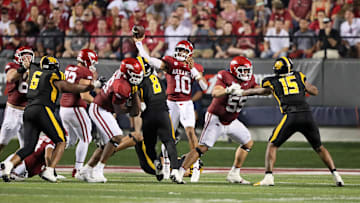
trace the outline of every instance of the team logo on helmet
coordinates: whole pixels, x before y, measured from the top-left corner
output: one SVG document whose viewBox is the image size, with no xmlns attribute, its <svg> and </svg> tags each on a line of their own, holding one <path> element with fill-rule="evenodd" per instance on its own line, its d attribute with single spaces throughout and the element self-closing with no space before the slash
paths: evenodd
<svg viewBox="0 0 360 203">
<path fill-rule="evenodd" d="M 246 58 L 246 57 L 241 56 L 237 56 L 233 58 L 230 63 L 230 72 L 237 78 L 243 81 L 248 81 L 251 79 L 253 71 L 253 67 L 251 61 Z"/>
<path fill-rule="evenodd" d="M 51 57 L 45 56 L 41 58 L 40 63 L 40 68 L 44 70 L 52 70 L 57 69 L 57 71 L 60 67 L 60 65 L 57 59 L 53 57 Z"/>
<path fill-rule="evenodd" d="M 174 56 L 177 60 L 181 61 L 185 61 L 187 58 L 192 56 L 193 52 L 193 46 L 191 42 L 185 40 L 181 40 L 183 41 L 178 42 L 175 48 L 175 51 Z"/>
<path fill-rule="evenodd" d="M 120 66 L 120 70 L 123 74 L 125 78 L 126 79 L 127 79 L 130 84 L 134 85 L 138 85 L 142 82 L 144 75 L 143 67 L 142 66 L 138 60 L 133 58 L 127 58 L 122 61 Z"/>
<path fill-rule="evenodd" d="M 288 73 L 292 72 L 293 64 L 293 63 L 291 59 L 284 56 L 285 57 L 281 57 L 275 60 L 274 67 L 273 65 L 273 70 L 276 75 L 288 74 Z"/>
</svg>

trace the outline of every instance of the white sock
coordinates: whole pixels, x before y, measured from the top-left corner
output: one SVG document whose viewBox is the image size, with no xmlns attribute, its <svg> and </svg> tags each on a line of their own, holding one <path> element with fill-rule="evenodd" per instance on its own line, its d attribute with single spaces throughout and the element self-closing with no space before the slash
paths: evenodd
<svg viewBox="0 0 360 203">
<path fill-rule="evenodd" d="M 103 170 L 105 166 L 105 164 L 100 162 L 97 164 L 97 165 L 99 169 Z"/>
<path fill-rule="evenodd" d="M 77 145 L 76 150 L 76 156 L 75 169 L 79 170 L 82 167 L 85 160 L 87 154 L 88 148 L 89 143 L 84 142 L 81 140 L 80 140 Z"/>
<path fill-rule="evenodd" d="M 240 174 L 240 168 L 236 168 L 235 166 L 232 166 L 231 170 L 236 173 Z"/>
</svg>

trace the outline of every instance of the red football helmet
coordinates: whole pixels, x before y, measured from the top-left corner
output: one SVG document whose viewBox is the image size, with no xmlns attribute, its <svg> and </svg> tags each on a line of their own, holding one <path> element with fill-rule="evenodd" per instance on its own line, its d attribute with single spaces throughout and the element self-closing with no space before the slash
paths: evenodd
<svg viewBox="0 0 360 203">
<path fill-rule="evenodd" d="M 175 48 L 175 50 L 174 57 L 179 61 L 184 61 L 188 58 L 186 57 L 191 57 L 193 53 L 193 47 L 192 43 L 186 40 L 181 40 L 183 41 L 178 42 Z"/>
<path fill-rule="evenodd" d="M 14 59 L 15 63 L 20 64 L 24 61 L 23 60 L 22 55 L 26 53 L 31 55 L 31 62 L 35 61 L 34 60 L 34 53 L 31 47 L 27 46 L 23 46 L 19 48 L 15 51 Z"/>
<path fill-rule="evenodd" d="M 83 49 L 78 53 L 77 60 L 78 62 L 82 63 L 86 67 L 93 71 L 97 71 L 96 70 L 95 64 L 98 64 L 98 57 L 95 51 L 94 51 L 90 49 Z"/>
<path fill-rule="evenodd" d="M 138 60 L 133 58 L 127 58 L 121 61 L 120 70 L 129 83 L 133 85 L 139 85 L 142 81 L 144 76 L 144 72 L 142 67 Z"/>
<path fill-rule="evenodd" d="M 251 79 L 253 71 L 253 67 L 251 61 L 246 58 L 246 57 L 241 56 L 237 56 L 233 58 L 230 63 L 230 71 L 234 76 L 243 81 L 248 81 Z"/>
</svg>

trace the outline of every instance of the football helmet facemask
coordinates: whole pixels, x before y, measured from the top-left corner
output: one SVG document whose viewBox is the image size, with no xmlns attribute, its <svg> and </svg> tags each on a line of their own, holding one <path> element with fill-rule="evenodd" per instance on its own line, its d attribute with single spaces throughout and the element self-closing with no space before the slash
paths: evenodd
<svg viewBox="0 0 360 203">
<path fill-rule="evenodd" d="M 185 61 L 187 58 L 192 56 L 193 52 L 193 47 L 192 43 L 186 40 L 181 40 L 183 41 L 178 42 L 175 48 L 175 50 L 174 57 L 179 61 Z"/>
<path fill-rule="evenodd" d="M 273 70 L 276 75 L 280 75 L 287 74 L 291 72 L 292 72 L 293 67 L 293 63 L 291 59 L 284 56 L 275 60 L 274 67 L 273 65 Z"/>
<path fill-rule="evenodd" d="M 98 64 L 98 57 L 95 51 L 94 51 L 90 49 L 83 49 L 78 53 L 77 60 L 77 61 L 81 63 L 86 67 L 93 71 L 97 71 L 96 70 L 95 64 Z"/>
<path fill-rule="evenodd" d="M 128 82 L 133 85 L 139 85 L 142 81 L 144 76 L 144 72 L 142 67 L 140 63 L 137 59 L 131 58 L 126 58 L 121 62 L 120 69 L 121 73 L 123 74 L 125 79 L 127 79 Z"/>
<path fill-rule="evenodd" d="M 34 53 L 31 47 L 27 46 L 23 46 L 19 48 L 15 51 L 14 58 L 15 63 L 20 64 L 22 64 L 23 60 L 23 55 L 28 54 L 32 55 L 31 56 L 31 61 L 30 61 L 31 63 L 34 62 Z"/>
<path fill-rule="evenodd" d="M 233 58 L 230 63 L 230 71 L 236 78 L 241 80 L 244 81 L 248 81 L 251 79 L 253 71 L 253 67 L 251 61 L 246 58 L 246 57 L 241 56 L 237 56 Z"/>
</svg>

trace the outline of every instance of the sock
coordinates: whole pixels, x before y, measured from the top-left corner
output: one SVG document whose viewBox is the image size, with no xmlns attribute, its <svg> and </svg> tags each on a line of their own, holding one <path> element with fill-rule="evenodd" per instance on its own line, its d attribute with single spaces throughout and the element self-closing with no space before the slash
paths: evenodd
<svg viewBox="0 0 360 203">
<path fill-rule="evenodd" d="M 99 162 L 98 165 L 98 166 L 102 171 L 104 169 L 105 165 L 104 163 Z"/>
<path fill-rule="evenodd" d="M 240 168 L 236 168 L 235 166 L 232 166 L 231 170 L 235 172 L 235 173 L 239 173 L 240 175 Z"/>
<path fill-rule="evenodd" d="M 272 171 L 266 171 L 265 174 L 271 174 L 272 176 Z"/>
<path fill-rule="evenodd" d="M 334 169 L 330 169 L 330 172 L 333 173 L 337 171 L 335 167 Z"/>
<path fill-rule="evenodd" d="M 76 153 L 74 154 L 76 154 L 75 169 L 79 170 L 82 167 L 85 160 L 88 149 L 88 145 L 90 144 L 84 142 L 81 140 L 80 140 L 77 145 L 76 149 Z"/>
</svg>

